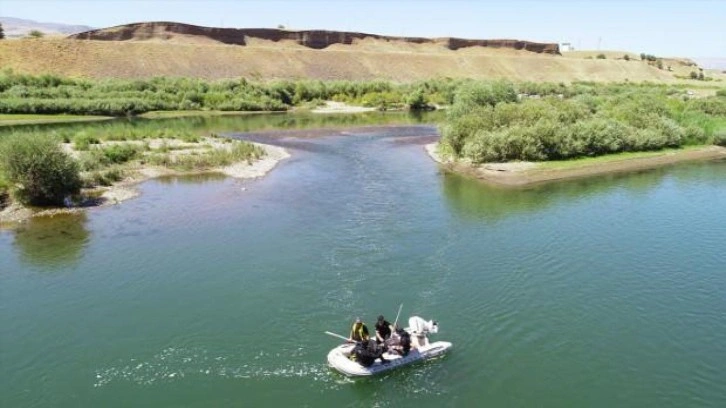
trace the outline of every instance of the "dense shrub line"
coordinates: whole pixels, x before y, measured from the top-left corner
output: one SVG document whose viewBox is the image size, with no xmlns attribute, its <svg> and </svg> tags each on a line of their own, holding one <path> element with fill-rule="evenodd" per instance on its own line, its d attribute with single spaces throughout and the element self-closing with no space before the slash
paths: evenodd
<svg viewBox="0 0 726 408">
<path fill-rule="evenodd" d="M 50 114 L 61 113 L 111 115 L 115 116 L 132 115 L 150 111 L 191 110 L 253 111 L 279 111 L 314 101 L 329 100 L 349 102 L 385 109 L 410 107 L 414 109 L 427 109 L 433 104 L 451 104 L 456 89 L 462 81 L 446 79 L 404 84 L 399 84 L 386 81 L 321 81 L 313 80 L 254 82 L 242 78 L 237 80 L 206 81 L 201 79 L 160 77 L 144 80 L 107 79 L 103 80 L 76 79 L 45 75 L 38 76 L 15 74 L 11 71 L 4 71 L 0 76 L 0 113 L 35 113 Z"/>
<path fill-rule="evenodd" d="M 435 105 L 451 105 L 457 93 L 472 89 L 491 88 L 488 93 L 505 91 L 503 83 L 445 78 L 408 83 L 397 83 L 383 80 L 359 81 L 282 80 L 265 82 L 248 80 L 243 78 L 213 81 L 191 78 L 160 77 L 148 79 L 79 79 L 45 75 L 24 75 L 5 70 L 0 73 L 0 113 L 89 114 L 118 116 L 133 115 L 151 111 L 198 110 L 245 111 L 283 111 L 295 106 L 315 105 L 326 99 L 373 107 L 383 110 L 407 108 L 414 109 L 429 109 Z M 685 89 L 678 86 L 647 83 L 636 84 L 626 83 L 603 84 L 588 82 L 577 82 L 570 85 L 550 83 L 523 82 L 507 89 L 509 101 L 518 95 L 554 96 L 570 98 L 580 95 L 596 96 L 626 94 L 639 90 L 669 95 L 684 95 Z"/>
<path fill-rule="evenodd" d="M 637 87 L 603 86 L 592 92 L 574 92 L 566 87 L 555 86 L 545 92 L 550 96 L 531 98 L 516 93 L 515 85 L 501 82 L 460 89 L 448 113 L 446 123 L 442 128 L 442 142 L 455 156 L 468 159 L 475 163 L 520 160 L 555 160 L 630 151 L 647 151 L 693 144 L 721 143 L 726 114 L 726 99 L 719 97 L 696 99 L 678 98 L 665 87 Z M 577 84 L 573 87 L 588 87 L 588 84 Z"/>
</svg>

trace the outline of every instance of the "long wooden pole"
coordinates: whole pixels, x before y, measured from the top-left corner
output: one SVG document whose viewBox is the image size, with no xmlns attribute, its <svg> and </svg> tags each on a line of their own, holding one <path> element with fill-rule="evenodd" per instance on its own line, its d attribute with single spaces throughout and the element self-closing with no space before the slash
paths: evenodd
<svg viewBox="0 0 726 408">
<path fill-rule="evenodd" d="M 394 322 L 394 331 L 396 328 L 398 319 L 399 319 L 403 304 L 402 303 L 399 307 L 398 312 L 396 318 Z"/>
<path fill-rule="evenodd" d="M 346 341 L 350 341 L 349 340 L 348 338 L 338 334 L 327 331 L 325 331 L 325 334 L 327 334 L 331 336 L 339 338 Z"/>
</svg>

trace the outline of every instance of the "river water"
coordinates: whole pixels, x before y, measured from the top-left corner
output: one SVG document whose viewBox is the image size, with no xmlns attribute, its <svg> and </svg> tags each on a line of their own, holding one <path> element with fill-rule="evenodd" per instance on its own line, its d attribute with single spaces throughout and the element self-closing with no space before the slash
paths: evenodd
<svg viewBox="0 0 726 408">
<path fill-rule="evenodd" d="M 408 123 L 401 127 L 335 128 L 313 138 L 298 134 L 235 134 L 288 147 L 292 155 L 262 180 L 242 181 L 215 176 L 152 180 L 141 185 L 141 197 L 110 208 L 93 209 L 79 215 L 33 220 L 17 230 L 0 232 L 0 405 L 7 407 L 42 406 L 432 406 L 621 406 L 644 407 L 726 406 L 726 162 L 683 165 L 623 176 L 607 176 L 516 190 L 495 188 L 439 170 L 421 147 L 436 138 L 436 127 Z M 326 367 L 325 354 L 339 341 L 322 333 L 326 330 L 346 334 L 353 317 L 362 316 L 371 328 L 378 313 L 392 321 L 401 302 L 405 320 L 412 314 L 440 321 L 440 332 L 435 338 L 455 344 L 448 356 L 372 379 L 349 380 Z M 241 130 L 250 118 L 234 118 Z"/>
</svg>

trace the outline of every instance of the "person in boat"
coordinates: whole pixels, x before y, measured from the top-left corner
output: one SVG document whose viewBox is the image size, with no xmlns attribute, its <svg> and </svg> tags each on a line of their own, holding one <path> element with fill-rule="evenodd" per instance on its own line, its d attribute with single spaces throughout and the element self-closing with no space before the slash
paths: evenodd
<svg viewBox="0 0 726 408">
<path fill-rule="evenodd" d="M 389 348 L 392 350 L 403 356 L 407 356 L 411 349 L 411 341 L 410 334 L 400 327 L 396 327 L 395 338 L 396 336 L 396 342 Z"/>
<path fill-rule="evenodd" d="M 383 315 L 379 315 L 377 322 L 375 326 L 376 334 L 376 342 L 379 344 L 386 344 L 386 340 L 388 340 L 391 336 L 391 324 L 387 321 L 385 319 Z"/>
<path fill-rule="evenodd" d="M 369 332 L 367 326 L 361 321 L 360 317 L 357 317 L 351 329 L 349 340 L 351 342 L 367 342 L 369 339 Z"/>
<path fill-rule="evenodd" d="M 352 359 L 364 367 L 369 367 L 373 365 L 376 359 L 380 359 L 383 364 L 389 363 L 383 356 L 384 350 L 372 339 L 369 340 L 356 343 L 356 344 L 351 355 Z"/>
</svg>

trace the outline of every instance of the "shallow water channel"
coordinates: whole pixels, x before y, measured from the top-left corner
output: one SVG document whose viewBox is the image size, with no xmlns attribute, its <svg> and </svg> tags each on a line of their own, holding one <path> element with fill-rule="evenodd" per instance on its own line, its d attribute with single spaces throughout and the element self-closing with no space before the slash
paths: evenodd
<svg viewBox="0 0 726 408">
<path fill-rule="evenodd" d="M 33 220 L 15 231 L 0 231 L 0 406 L 548 406 L 726 406 L 726 162 L 688 164 L 629 175 L 607 176 L 516 190 L 495 188 L 440 171 L 421 146 L 437 138 L 436 127 L 420 124 L 428 119 L 386 116 L 384 124 L 406 123 L 402 126 L 356 128 L 344 122 L 319 132 L 266 133 L 249 124 L 250 117 L 215 119 L 221 132 L 284 146 L 293 154 L 262 180 L 241 181 L 215 176 L 155 180 L 142 184 L 140 197 L 113 207 L 93 209 L 79 215 Z M 401 302 L 405 318 L 414 314 L 440 321 L 438 339 L 452 341 L 455 349 L 445 357 L 376 378 L 352 381 L 327 368 L 325 356 L 339 341 L 322 333 L 326 330 L 346 334 L 352 318 L 360 314 L 371 328 L 378 313 L 392 320 Z"/>
</svg>

